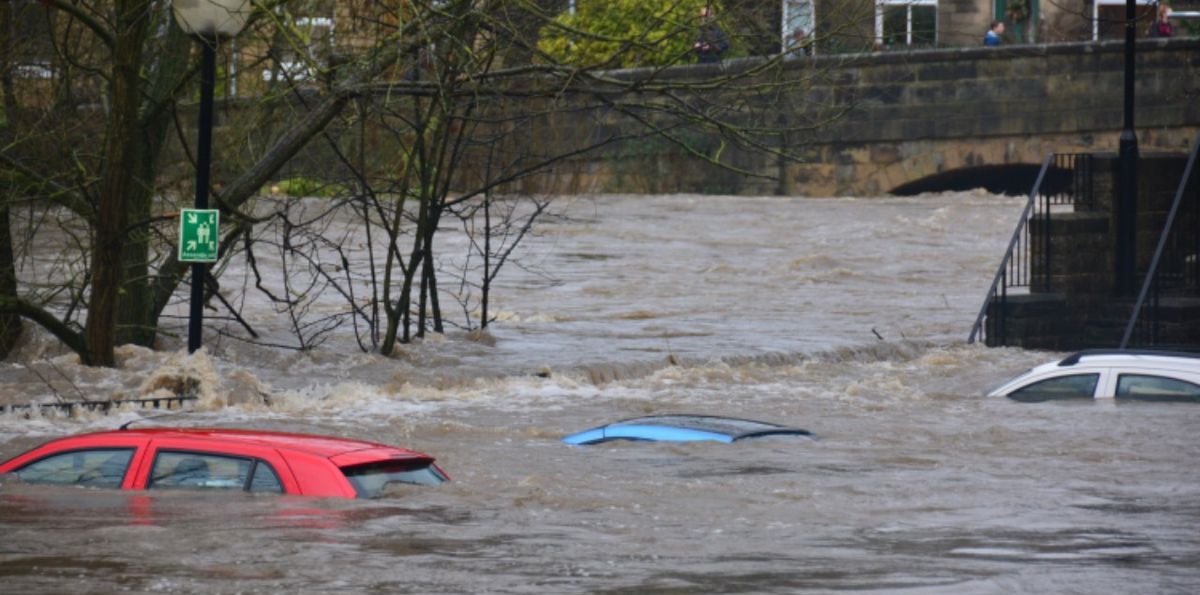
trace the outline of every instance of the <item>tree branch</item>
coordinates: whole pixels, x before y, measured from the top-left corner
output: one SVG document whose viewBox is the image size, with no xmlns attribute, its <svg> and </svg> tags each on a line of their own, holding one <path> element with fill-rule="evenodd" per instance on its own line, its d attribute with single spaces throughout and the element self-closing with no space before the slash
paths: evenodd
<svg viewBox="0 0 1200 595">
<path fill-rule="evenodd" d="M 0 296 L 0 313 L 17 315 L 29 320 L 41 326 L 61 341 L 79 356 L 83 365 L 90 365 L 90 360 L 86 346 L 86 342 L 83 334 L 71 328 L 50 312 L 39 306 L 22 298 L 14 296 Z"/>
<path fill-rule="evenodd" d="M 70 15 L 78 20 L 94 33 L 110 50 L 114 47 L 115 41 L 112 34 L 98 19 L 84 11 L 83 7 L 75 4 L 58 0 L 42 0 L 42 4 L 54 9 L 59 10 Z"/>
</svg>

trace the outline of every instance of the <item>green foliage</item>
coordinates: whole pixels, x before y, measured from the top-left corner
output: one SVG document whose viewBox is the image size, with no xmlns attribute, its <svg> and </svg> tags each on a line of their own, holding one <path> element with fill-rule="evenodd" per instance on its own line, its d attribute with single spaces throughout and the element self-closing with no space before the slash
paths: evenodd
<svg viewBox="0 0 1200 595">
<path fill-rule="evenodd" d="M 282 180 L 270 187 L 271 194 L 280 194 L 295 197 L 314 197 L 331 198 L 337 196 L 343 192 L 344 188 L 335 184 L 329 184 L 313 179 L 301 177 L 295 177 Z"/>
<path fill-rule="evenodd" d="M 692 61 L 692 48 L 700 23 L 700 10 L 710 6 L 719 16 L 721 7 L 710 0 L 580 0 L 575 14 L 563 13 L 556 17 L 555 23 L 542 28 L 538 48 L 555 61 L 576 66 L 629 67 L 667 65 Z"/>
<path fill-rule="evenodd" d="M 1014 22 L 1021 22 L 1025 21 L 1030 17 L 1031 9 L 1029 0 L 1008 0 L 1007 6 L 1005 10 L 1006 16 Z"/>
</svg>

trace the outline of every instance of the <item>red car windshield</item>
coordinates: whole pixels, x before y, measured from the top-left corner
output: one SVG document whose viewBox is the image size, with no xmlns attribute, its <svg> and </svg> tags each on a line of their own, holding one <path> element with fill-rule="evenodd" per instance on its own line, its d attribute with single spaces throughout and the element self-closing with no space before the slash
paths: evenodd
<svg viewBox="0 0 1200 595">
<path fill-rule="evenodd" d="M 429 460 L 418 460 L 416 461 L 389 461 L 342 468 L 342 471 L 354 488 L 359 498 L 374 498 L 381 494 L 391 484 L 436 485 L 447 481 L 448 477 Z"/>
</svg>

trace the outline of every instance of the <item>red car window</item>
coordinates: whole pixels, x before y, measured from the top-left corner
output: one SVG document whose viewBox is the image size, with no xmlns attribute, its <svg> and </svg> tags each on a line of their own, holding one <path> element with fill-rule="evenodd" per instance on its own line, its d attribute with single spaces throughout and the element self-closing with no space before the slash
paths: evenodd
<svg viewBox="0 0 1200 595">
<path fill-rule="evenodd" d="M 23 466 L 14 473 L 24 482 L 109 488 L 117 488 L 121 487 L 135 450 L 131 447 L 117 449 L 87 449 L 62 452 L 50 455 Z"/>
<path fill-rule="evenodd" d="M 411 461 L 387 461 L 345 468 L 341 469 L 354 488 L 359 498 L 373 498 L 380 495 L 388 486 L 398 484 L 423 485 L 437 485 L 447 481 L 447 476 L 428 459 L 418 459 Z"/>
<path fill-rule="evenodd" d="M 179 488 L 243 490 L 248 482 L 253 461 L 250 459 L 203 453 L 159 451 L 154 460 L 147 489 L 168 489 Z"/>
<path fill-rule="evenodd" d="M 210 489 L 247 491 L 259 493 L 285 493 L 279 477 L 270 464 L 259 459 L 198 452 L 159 450 L 156 454 L 147 485 L 147 489 Z"/>
<path fill-rule="evenodd" d="M 281 451 L 266 446 L 242 444 L 202 438 L 171 437 L 152 440 L 142 461 L 142 468 L 132 482 L 133 489 L 159 489 L 180 488 L 223 489 L 294 494 L 303 494 Z M 183 465 L 176 473 L 176 466 Z"/>
<path fill-rule="evenodd" d="M 248 491 L 252 493 L 276 493 L 283 494 L 284 490 L 277 474 L 268 462 L 258 460 L 252 472 Z"/>
</svg>

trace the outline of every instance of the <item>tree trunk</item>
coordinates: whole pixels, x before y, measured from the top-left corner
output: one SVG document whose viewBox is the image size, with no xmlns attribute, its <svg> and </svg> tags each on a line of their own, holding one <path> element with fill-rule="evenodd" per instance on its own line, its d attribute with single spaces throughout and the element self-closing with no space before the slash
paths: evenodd
<svg viewBox="0 0 1200 595">
<path fill-rule="evenodd" d="M 0 92 L 3 96 L 2 108 L 5 116 L 0 121 L 0 139 L 13 138 L 11 131 L 15 128 L 14 121 L 18 116 L 12 81 L 10 51 L 11 41 L 7 37 L 11 29 L 11 2 L 2 2 L 0 6 L 0 35 L 5 40 L 0 42 Z M 0 195 L 0 297 L 16 298 L 17 287 L 9 210 L 6 195 Z M 22 330 L 20 316 L 13 314 L 0 314 L 0 359 L 6 358 L 19 338 Z M 7 188 L 1 180 L 0 188 Z"/>
<path fill-rule="evenodd" d="M 170 14 L 164 14 L 169 29 L 163 51 L 157 56 L 151 69 L 150 86 L 140 116 L 140 142 L 136 143 L 131 172 L 134 180 L 127 208 L 130 225 L 122 257 L 122 287 L 119 295 L 117 315 L 117 344 L 131 343 L 152 348 L 156 337 L 155 288 L 149 267 L 149 258 L 152 230 L 149 224 L 152 215 L 160 157 L 172 122 L 169 104 L 179 83 L 187 73 L 193 40 L 178 27 Z"/>
<path fill-rule="evenodd" d="M 0 297 L 5 296 L 15 298 L 17 294 L 17 282 L 15 271 L 10 222 L 9 210 L 4 198 L 0 196 Z M 0 314 L 0 359 L 6 358 L 20 337 L 22 329 L 21 320 L 17 314 Z"/>
<path fill-rule="evenodd" d="M 137 189 L 132 173 L 141 153 L 139 146 L 142 141 L 138 113 L 141 103 L 143 88 L 140 70 L 145 33 L 149 20 L 146 16 L 150 7 L 148 0 L 121 0 L 116 3 L 116 24 L 111 76 L 111 111 L 105 148 L 106 161 L 96 209 L 95 236 L 92 252 L 92 272 L 88 315 L 85 330 L 88 358 L 94 365 L 114 366 L 115 328 L 119 292 L 122 284 L 123 262 L 129 218 L 129 198 Z"/>
</svg>

